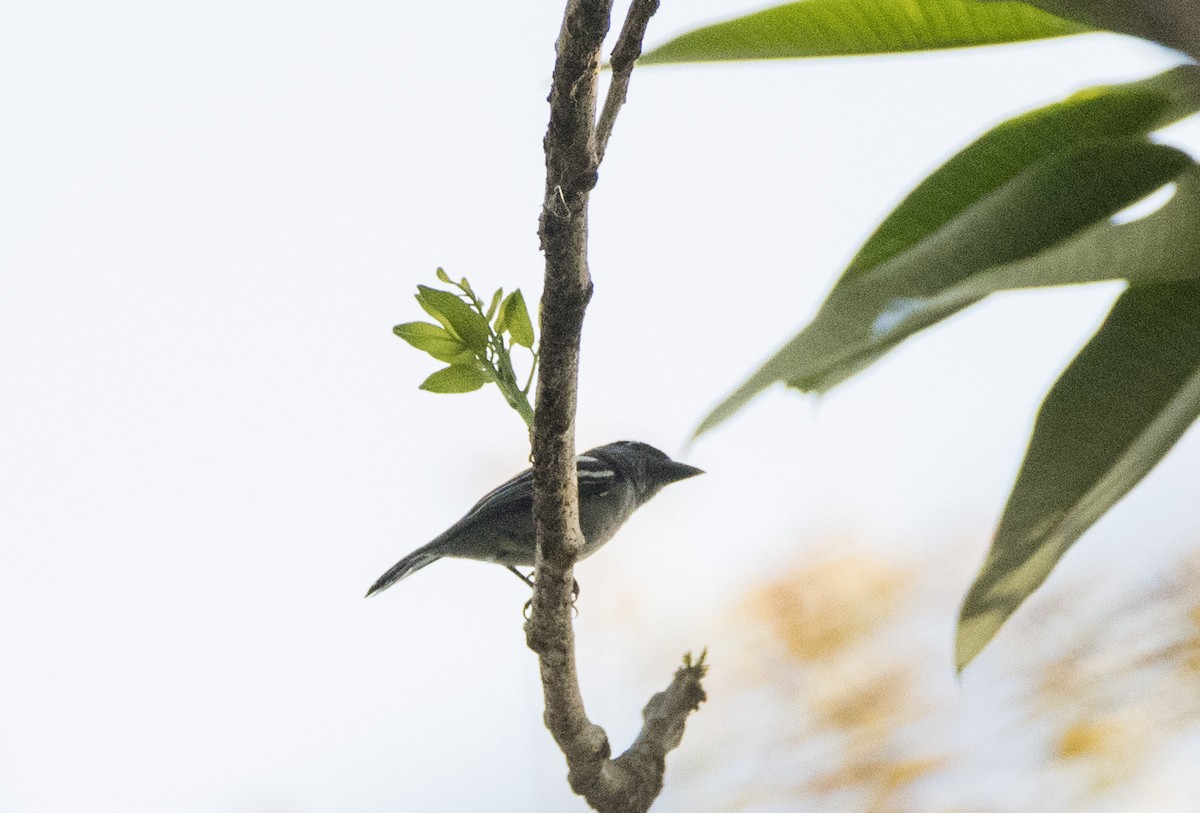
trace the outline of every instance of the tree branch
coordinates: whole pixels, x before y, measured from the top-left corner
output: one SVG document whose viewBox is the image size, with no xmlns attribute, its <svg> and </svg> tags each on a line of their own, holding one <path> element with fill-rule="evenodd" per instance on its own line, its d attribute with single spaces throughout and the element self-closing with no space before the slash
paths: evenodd
<svg viewBox="0 0 1200 813">
<path fill-rule="evenodd" d="M 602 160 L 619 111 L 626 100 L 629 82 L 635 64 L 641 53 L 643 40 L 649 21 L 659 7 L 659 0 L 632 0 L 626 19 L 610 58 L 610 66 L 612 70 L 612 79 L 597 127 L 597 162 Z"/>
<path fill-rule="evenodd" d="M 590 190 L 595 186 L 602 147 L 596 132 L 597 82 L 602 42 L 608 31 L 612 0 L 569 0 L 559 37 L 550 97 L 550 121 L 544 141 L 547 177 L 539 234 L 546 263 L 541 318 L 542 331 L 533 437 L 534 513 L 537 540 L 536 581 L 526 633 L 528 646 L 538 655 L 545 702 L 544 722 L 567 759 L 570 786 L 596 810 L 629 813 L 645 811 L 661 789 L 666 753 L 678 744 L 687 717 L 705 697 L 699 683 L 705 667 L 687 660 L 669 688 L 652 699 L 644 711 L 644 728 L 631 749 L 616 760 L 610 760 L 611 750 L 604 729 L 588 720 L 578 683 L 571 618 L 573 567 L 584 541 L 579 524 L 574 434 L 579 353 L 583 317 L 593 288 L 587 261 L 587 209 Z M 610 90 L 611 111 L 603 138 L 607 140 L 648 20 L 658 2 L 633 1 L 645 19 L 626 23 L 613 58 L 625 67 L 618 101 Z"/>
<path fill-rule="evenodd" d="M 526 633 L 528 646 L 538 654 L 546 706 L 545 723 L 566 757 L 572 789 L 578 793 L 589 784 L 611 753 L 605 732 L 586 717 L 577 677 L 571 616 L 573 565 L 584 541 L 579 526 L 574 444 L 578 359 L 582 322 L 592 286 L 587 260 L 587 201 L 597 177 L 594 124 L 600 46 L 608 30 L 611 0 L 569 0 L 560 33 L 550 98 L 550 121 L 544 141 L 547 179 L 539 232 L 546 261 L 541 316 L 542 332 L 533 439 L 534 512 L 537 541 L 536 581 Z"/>
</svg>

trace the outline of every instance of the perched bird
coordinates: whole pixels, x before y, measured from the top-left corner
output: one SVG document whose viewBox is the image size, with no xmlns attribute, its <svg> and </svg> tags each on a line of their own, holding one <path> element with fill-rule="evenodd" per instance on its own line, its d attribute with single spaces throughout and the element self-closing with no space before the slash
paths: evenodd
<svg viewBox="0 0 1200 813">
<path fill-rule="evenodd" d="M 502 565 L 529 583 L 528 577 L 515 570 L 517 566 L 533 567 L 535 557 L 535 544 L 533 514 L 533 473 L 527 469 L 483 497 L 458 521 L 434 540 L 406 556 L 379 578 L 366 593 L 368 597 L 383 590 L 421 568 L 443 557 L 473 559 Z M 579 558 L 586 558 L 608 542 L 634 511 L 668 484 L 703 473 L 700 469 L 671 460 L 666 454 L 647 444 L 633 441 L 619 441 L 587 451 L 576 458 L 579 495 L 580 526 L 586 541 Z"/>
</svg>

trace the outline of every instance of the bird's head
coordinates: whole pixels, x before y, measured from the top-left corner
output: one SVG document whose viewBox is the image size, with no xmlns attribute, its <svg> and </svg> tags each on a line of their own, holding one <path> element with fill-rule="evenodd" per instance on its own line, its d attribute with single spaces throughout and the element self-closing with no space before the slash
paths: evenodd
<svg viewBox="0 0 1200 813">
<path fill-rule="evenodd" d="M 630 478 L 635 486 L 639 503 L 643 503 L 668 484 L 704 473 L 701 469 L 672 460 L 667 454 L 648 444 L 635 441 L 619 441 L 588 451 L 585 455 L 604 460 L 619 468 L 624 475 Z"/>
</svg>

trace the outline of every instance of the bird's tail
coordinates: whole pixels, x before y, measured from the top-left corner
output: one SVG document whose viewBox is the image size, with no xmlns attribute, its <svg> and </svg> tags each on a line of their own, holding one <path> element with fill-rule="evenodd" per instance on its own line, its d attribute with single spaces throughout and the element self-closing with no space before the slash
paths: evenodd
<svg viewBox="0 0 1200 813">
<path fill-rule="evenodd" d="M 386 589 L 396 582 L 406 577 L 412 573 L 441 558 L 443 554 L 430 546 L 426 546 L 415 551 L 402 559 L 386 572 L 372 585 L 366 594 L 366 598 Z"/>
</svg>

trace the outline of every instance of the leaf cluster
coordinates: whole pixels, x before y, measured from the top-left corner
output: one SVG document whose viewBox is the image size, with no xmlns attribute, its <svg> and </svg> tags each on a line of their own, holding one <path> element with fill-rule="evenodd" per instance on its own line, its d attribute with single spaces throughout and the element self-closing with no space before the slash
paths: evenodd
<svg viewBox="0 0 1200 813">
<path fill-rule="evenodd" d="M 495 291 L 487 305 L 478 297 L 465 276 L 455 283 L 441 267 L 436 272 L 439 281 L 457 288 L 456 292 L 420 285 L 415 296 L 419 306 L 438 323 L 412 322 L 396 325 L 393 332 L 417 349 L 448 365 L 428 376 L 419 388 L 433 393 L 463 393 L 477 390 L 489 383 L 495 383 L 511 407 L 520 414 L 528 427 L 533 427 L 533 410 L 528 397 L 536 371 L 538 354 L 534 329 L 523 295 L 519 289 L 505 296 L 502 288 Z M 512 350 L 519 346 L 528 351 L 531 357 L 528 373 L 521 384 L 513 366 Z"/>
</svg>

